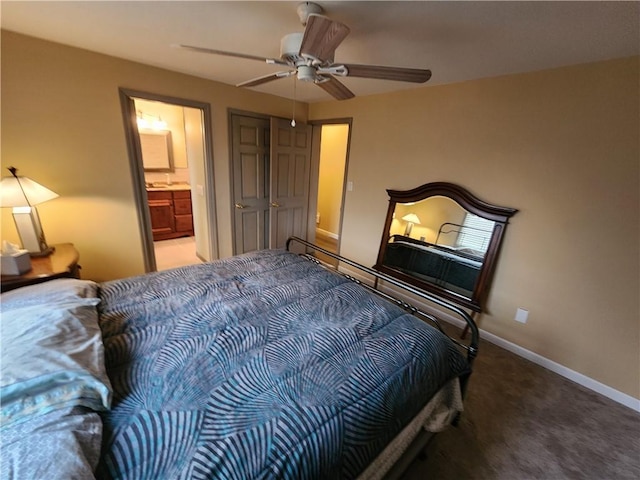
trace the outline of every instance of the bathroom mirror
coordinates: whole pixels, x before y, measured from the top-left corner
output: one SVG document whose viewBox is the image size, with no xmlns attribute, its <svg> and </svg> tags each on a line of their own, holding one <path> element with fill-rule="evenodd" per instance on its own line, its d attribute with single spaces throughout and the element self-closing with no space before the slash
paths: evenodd
<svg viewBox="0 0 640 480">
<path fill-rule="evenodd" d="M 144 171 L 161 172 L 174 172 L 172 140 L 171 142 L 171 131 L 167 130 L 141 131 L 139 133 Z"/>
<path fill-rule="evenodd" d="M 500 247 L 509 218 L 516 213 L 516 209 L 493 205 L 481 200 L 459 185 L 443 182 L 434 182 L 406 191 L 388 190 L 389 206 L 375 269 L 455 302 L 476 312 L 483 310 Z"/>
</svg>

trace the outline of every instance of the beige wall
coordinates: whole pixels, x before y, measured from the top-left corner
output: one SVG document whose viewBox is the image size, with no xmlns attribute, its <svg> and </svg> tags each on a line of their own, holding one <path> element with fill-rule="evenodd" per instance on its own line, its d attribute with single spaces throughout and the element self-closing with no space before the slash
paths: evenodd
<svg viewBox="0 0 640 480">
<path fill-rule="evenodd" d="M 348 101 L 311 104 L 310 119 L 353 117 L 348 178 L 355 186 L 346 196 L 341 253 L 369 266 L 375 262 L 387 206 L 386 188 L 407 189 L 432 181 L 457 182 L 485 201 L 519 209 L 507 230 L 486 314 L 480 319 L 481 328 L 634 397 L 640 399 L 639 224 L 639 118 L 638 57 L 444 86 L 427 87 L 395 94 L 356 98 Z M 513 321 L 518 306 L 530 310 L 528 324 Z"/>
<path fill-rule="evenodd" d="M 193 100 L 211 104 L 219 253 L 222 258 L 232 253 L 227 109 L 232 108 L 286 117 L 291 113 L 291 101 L 280 98 L 180 74 L 3 31 L 1 41 L 1 62 L 2 168 L 15 165 L 21 174 L 28 176 L 58 193 L 59 198 L 43 204 L 38 208 L 49 243 L 73 242 L 80 251 L 83 277 L 100 281 L 143 273 L 143 257 L 119 97 L 119 87 Z M 9 211 L 2 209 L 2 239 L 19 242 Z M 299 120 L 306 120 L 308 108 L 303 103 L 296 108 Z"/>
<path fill-rule="evenodd" d="M 462 83 L 309 106 L 310 119 L 353 118 L 348 177 L 355 187 L 346 197 L 341 252 L 362 264 L 374 264 L 387 208 L 386 188 L 404 189 L 435 180 L 459 183 L 484 200 L 519 209 L 508 229 L 488 305 L 490 312 L 480 319 L 484 329 L 627 394 L 640 399 L 639 224 L 639 127 L 638 58 Z M 231 255 L 231 233 L 227 107 L 287 117 L 291 106 L 286 100 L 9 33 L 2 32 L 2 167 L 13 166 L 61 195 L 39 208 L 50 243 L 73 241 L 80 249 L 83 276 L 98 281 L 142 273 L 143 263 L 118 94 L 118 86 L 211 103 L 220 255 Z M 2 209 L 2 239 L 18 240 L 9 213 Z M 512 320 L 517 306 L 530 310 L 529 322 L 523 325 Z"/>
</svg>

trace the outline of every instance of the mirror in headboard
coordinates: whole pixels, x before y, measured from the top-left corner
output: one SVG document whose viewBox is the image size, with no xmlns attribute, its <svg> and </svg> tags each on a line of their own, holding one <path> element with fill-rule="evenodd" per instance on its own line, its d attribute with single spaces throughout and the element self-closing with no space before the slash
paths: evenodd
<svg viewBox="0 0 640 480">
<path fill-rule="evenodd" d="M 495 264 L 508 220 L 518 211 L 512 208 L 496 206 L 479 199 L 462 187 L 452 183 L 434 182 L 406 191 L 388 190 L 389 206 L 375 269 L 445 298 L 479 313 L 483 310 Z"/>
</svg>

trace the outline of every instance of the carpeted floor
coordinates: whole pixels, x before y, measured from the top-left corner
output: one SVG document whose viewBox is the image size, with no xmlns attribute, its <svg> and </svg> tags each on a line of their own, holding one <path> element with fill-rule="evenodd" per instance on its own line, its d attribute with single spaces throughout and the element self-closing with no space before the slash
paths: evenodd
<svg viewBox="0 0 640 480">
<path fill-rule="evenodd" d="M 640 414 L 488 342 L 482 342 L 468 389 L 464 411 L 459 425 L 437 435 L 428 447 L 426 460 L 415 460 L 406 473 L 404 480 L 454 480 L 481 479 L 530 480 L 580 479 L 597 480 L 640 479 Z"/>
</svg>

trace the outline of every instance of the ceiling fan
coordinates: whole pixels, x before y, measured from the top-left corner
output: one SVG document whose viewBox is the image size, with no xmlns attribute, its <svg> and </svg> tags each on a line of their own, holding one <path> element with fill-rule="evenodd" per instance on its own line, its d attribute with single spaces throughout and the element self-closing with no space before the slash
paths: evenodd
<svg viewBox="0 0 640 480">
<path fill-rule="evenodd" d="M 259 61 L 274 65 L 287 67 L 288 69 L 259 77 L 240 83 L 237 87 L 252 87 L 282 78 L 296 75 L 298 80 L 314 83 L 338 100 L 351 99 L 356 95 L 335 77 L 354 77 L 420 83 L 424 83 L 431 78 L 431 70 L 386 66 L 334 63 L 334 54 L 336 49 L 351 31 L 346 25 L 322 15 L 322 7 L 312 2 L 303 2 L 298 5 L 297 10 L 300 20 L 305 28 L 304 32 L 287 34 L 281 39 L 280 58 L 276 59 L 182 44 L 176 46 L 183 49 L 204 53 L 227 56 Z"/>
</svg>

